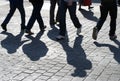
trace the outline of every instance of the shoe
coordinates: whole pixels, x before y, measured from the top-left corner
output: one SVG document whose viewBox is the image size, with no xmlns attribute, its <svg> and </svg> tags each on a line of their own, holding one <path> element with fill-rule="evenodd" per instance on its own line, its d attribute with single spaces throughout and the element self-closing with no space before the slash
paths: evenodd
<svg viewBox="0 0 120 81">
<path fill-rule="evenodd" d="M 42 29 L 41 27 L 41 32 L 44 32 L 46 27 L 45 25 Z"/>
<path fill-rule="evenodd" d="M 29 30 L 25 29 L 25 33 L 29 33 L 27 34 L 30 35 L 35 34 Z"/>
<path fill-rule="evenodd" d="M 110 35 L 110 40 L 114 40 L 118 37 L 115 35 L 111 36 Z"/>
<path fill-rule="evenodd" d="M 56 37 L 57 40 L 61 40 L 65 38 L 65 36 L 60 35 Z"/>
<path fill-rule="evenodd" d="M 6 25 L 5 24 L 1 24 L 2 29 L 5 31 L 7 31 Z"/>
<path fill-rule="evenodd" d="M 97 27 L 94 27 L 93 30 L 92 38 L 95 40 L 97 39 L 98 31 Z"/>
<path fill-rule="evenodd" d="M 78 36 L 81 32 L 81 27 L 79 28 L 77 28 L 77 34 Z"/>
</svg>

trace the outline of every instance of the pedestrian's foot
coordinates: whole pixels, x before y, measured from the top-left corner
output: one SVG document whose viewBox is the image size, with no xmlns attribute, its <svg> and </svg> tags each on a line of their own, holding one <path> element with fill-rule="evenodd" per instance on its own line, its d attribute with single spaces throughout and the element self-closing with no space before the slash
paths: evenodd
<svg viewBox="0 0 120 81">
<path fill-rule="evenodd" d="M 93 30 L 92 37 L 95 41 L 97 39 L 98 31 L 97 27 L 94 27 Z"/>
<path fill-rule="evenodd" d="M 110 40 L 114 40 L 118 37 L 115 35 L 111 36 L 110 35 Z"/>
<path fill-rule="evenodd" d="M 2 29 L 5 31 L 7 31 L 6 25 L 5 24 L 1 24 Z"/>
<path fill-rule="evenodd" d="M 56 40 L 61 40 L 65 39 L 65 36 L 60 35 L 56 37 Z"/>
<path fill-rule="evenodd" d="M 41 32 L 44 32 L 46 27 L 45 25 L 42 29 L 41 27 Z"/>
<path fill-rule="evenodd" d="M 30 35 L 35 34 L 29 30 L 25 29 L 25 33 L 29 33 L 27 34 Z"/>
</svg>

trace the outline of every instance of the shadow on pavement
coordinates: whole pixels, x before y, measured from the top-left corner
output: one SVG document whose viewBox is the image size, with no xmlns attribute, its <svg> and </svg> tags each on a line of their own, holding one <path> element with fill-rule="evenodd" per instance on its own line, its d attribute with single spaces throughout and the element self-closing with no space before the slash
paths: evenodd
<svg viewBox="0 0 120 81">
<path fill-rule="evenodd" d="M 75 77 L 77 76 L 80 77 L 85 77 L 87 73 L 86 74 L 86 70 L 90 70 L 92 67 L 92 63 L 86 58 L 86 54 L 85 54 L 84 50 L 81 45 L 83 36 L 78 36 L 75 40 L 73 48 L 69 46 L 69 45 L 68 41 L 64 40 L 58 41 L 62 46 L 64 51 L 65 51 L 67 56 L 67 60 L 68 64 L 73 65 L 71 66 L 75 67 L 74 73 L 70 74 Z"/>
<path fill-rule="evenodd" d="M 1 46 L 6 49 L 9 54 L 15 53 L 20 46 L 25 42 L 29 40 L 27 40 L 21 41 L 21 37 L 23 36 L 24 32 L 19 32 L 21 33 L 15 36 L 13 34 L 6 32 L 2 32 L 0 33 L 8 36 L 3 40 L 1 42 Z"/>
<path fill-rule="evenodd" d="M 110 44 L 106 44 L 95 42 L 93 43 L 98 47 L 108 47 L 110 50 L 114 55 L 114 59 L 120 64 L 120 42 L 117 40 L 112 41 L 119 46 L 117 47 Z"/>
<path fill-rule="evenodd" d="M 55 37 L 56 37 L 57 34 L 58 36 L 59 30 L 56 26 L 53 26 L 51 27 L 52 29 L 48 31 L 47 36 L 52 40 L 56 41 Z"/>
<path fill-rule="evenodd" d="M 30 39 L 31 39 L 31 42 L 27 44 L 24 44 L 22 48 L 25 55 L 26 54 L 32 61 L 36 61 L 40 59 L 40 57 L 42 57 L 46 55 L 48 51 L 48 49 L 44 42 L 43 43 L 40 39 L 43 34 L 44 33 L 40 32 L 36 35 L 36 37 L 29 36 L 25 36 Z"/>
<path fill-rule="evenodd" d="M 79 13 L 83 13 L 82 14 L 86 19 L 97 22 L 98 20 L 98 19 L 95 15 L 94 17 L 94 13 L 90 10 L 88 11 L 83 9 L 79 11 L 81 12 Z"/>
</svg>

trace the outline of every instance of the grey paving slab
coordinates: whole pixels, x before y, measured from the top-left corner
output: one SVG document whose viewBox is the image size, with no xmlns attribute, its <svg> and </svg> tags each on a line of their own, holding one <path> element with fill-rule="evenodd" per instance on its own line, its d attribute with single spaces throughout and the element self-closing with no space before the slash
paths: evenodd
<svg viewBox="0 0 120 81">
<path fill-rule="evenodd" d="M 37 23 L 35 23 L 33 29 L 32 27 L 32 31 L 36 34 L 27 37 L 25 33 L 20 33 L 20 15 L 18 11 L 19 10 L 17 10 L 7 26 L 8 31 L 5 34 L 1 28 L 0 29 L 0 81 L 120 81 L 120 7 L 118 7 L 117 29 L 116 33 L 118 37 L 116 41 L 113 41 L 109 40 L 108 31 L 109 33 L 109 26 L 110 18 L 108 15 L 107 20 L 104 24 L 103 27 L 99 33 L 97 41 L 94 41 L 91 36 L 92 34 L 92 30 L 93 28 L 96 24 L 100 15 L 99 8 L 99 3 L 94 0 L 93 4 L 94 8 L 90 12 L 85 5 L 81 7 L 85 10 L 76 12 L 79 19 L 82 25 L 82 32 L 80 36 L 76 36 L 76 30 L 71 20 L 70 19 L 69 13 L 67 11 L 67 21 L 66 19 L 67 31 L 68 37 L 65 38 L 68 38 L 62 41 L 56 41 L 55 38 L 58 35 L 59 31 L 59 27 L 51 28 L 49 25 L 49 9 L 50 5 L 49 1 L 45 1 L 43 8 L 41 13 L 44 21 L 47 26 L 46 30 L 42 36 L 39 32 L 39 27 Z M 0 0 L 0 23 L 3 23 L 2 22 L 6 16 L 9 10 L 9 5 L 8 1 L 4 0 Z M 31 15 L 32 9 L 32 8 L 31 4 L 27 1 L 25 1 L 24 6 L 25 6 L 26 16 L 26 25 Z"/>
</svg>

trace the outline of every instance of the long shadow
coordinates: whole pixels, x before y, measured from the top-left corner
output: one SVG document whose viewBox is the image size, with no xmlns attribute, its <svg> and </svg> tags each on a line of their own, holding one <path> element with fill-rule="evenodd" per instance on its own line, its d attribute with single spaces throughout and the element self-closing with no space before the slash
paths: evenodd
<svg viewBox="0 0 120 81">
<path fill-rule="evenodd" d="M 59 30 L 56 26 L 52 26 L 51 30 L 48 31 L 47 36 L 52 40 L 56 41 L 55 37 L 59 34 Z"/>
<path fill-rule="evenodd" d="M 48 50 L 48 49 L 44 42 L 41 41 L 40 38 L 43 34 L 44 33 L 40 32 L 35 36 L 37 37 L 27 36 L 26 37 L 32 40 L 30 43 L 24 45 L 22 49 L 23 49 L 24 54 L 26 54 L 32 61 L 36 61 L 40 59 L 40 57 L 42 57 L 46 55 Z"/>
<path fill-rule="evenodd" d="M 47 35 L 51 40 L 56 41 L 56 36 L 60 35 L 59 34 L 59 28 L 57 26 L 53 26 L 55 27 L 52 27 L 52 29 L 48 31 Z M 68 36 L 67 30 L 66 32 L 66 36 L 65 37 L 67 41 L 69 41 Z"/>
<path fill-rule="evenodd" d="M 118 45 L 118 47 L 114 46 L 110 44 L 106 44 L 95 42 L 93 43 L 98 47 L 108 47 L 110 50 L 114 55 L 114 59 L 120 64 L 120 42 L 118 40 L 114 40 L 114 43 Z"/>
<path fill-rule="evenodd" d="M 98 20 L 98 19 L 95 15 L 94 17 L 94 13 L 90 10 L 88 11 L 84 9 L 82 9 L 81 11 L 80 9 L 80 14 L 81 12 L 83 16 L 89 20 L 97 22 Z"/>
<path fill-rule="evenodd" d="M 2 32 L 0 33 L 8 36 L 3 40 L 1 42 L 1 46 L 6 49 L 9 54 L 15 53 L 20 46 L 25 42 L 28 40 L 21 41 L 21 37 L 23 36 L 24 32 L 20 32 L 18 35 L 14 36 L 13 34 L 6 32 Z"/>
<path fill-rule="evenodd" d="M 86 74 L 86 70 L 93 68 L 92 67 L 92 63 L 86 58 L 86 54 L 85 54 L 84 50 L 80 44 L 82 43 L 82 40 L 83 36 L 78 36 L 75 40 L 74 47 L 73 48 L 69 46 L 68 41 L 64 40 L 63 41 L 59 41 L 59 42 L 62 46 L 64 50 L 65 51 L 67 56 L 67 60 L 68 64 L 69 64 L 75 67 L 74 73 L 70 74 L 75 77 L 77 76 L 81 77 L 85 77 L 87 73 Z"/>
</svg>

